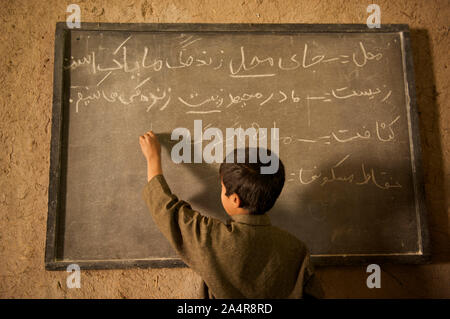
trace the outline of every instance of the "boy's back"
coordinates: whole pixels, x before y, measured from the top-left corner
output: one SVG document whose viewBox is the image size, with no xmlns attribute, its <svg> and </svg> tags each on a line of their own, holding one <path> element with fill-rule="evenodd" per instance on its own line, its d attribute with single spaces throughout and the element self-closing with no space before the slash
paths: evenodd
<svg viewBox="0 0 450 319">
<path fill-rule="evenodd" d="M 304 294 L 321 297 L 321 289 L 313 274 L 313 270 L 309 262 L 309 255 L 303 243 L 292 235 L 270 224 L 270 218 L 266 215 L 233 215 L 231 223 L 225 224 L 216 219 L 203 216 L 191 209 L 189 204 L 180 200 L 172 194 L 163 176 L 158 174 L 145 186 L 143 194 L 145 200 L 155 222 L 185 263 L 201 276 L 209 290 L 209 297 L 222 298 L 301 298 Z"/>
<path fill-rule="evenodd" d="M 161 157 L 161 147 L 154 133 L 150 131 L 140 138 L 141 149 L 147 160 L 147 184 L 144 189 L 143 196 L 155 223 L 185 263 L 201 276 L 209 290 L 208 297 L 225 298 L 300 298 L 307 294 L 319 298 L 322 294 L 320 285 L 316 279 L 309 261 L 309 255 L 304 244 L 292 235 L 270 224 L 270 218 L 264 214 L 273 207 L 284 186 L 285 176 L 284 167 L 277 157 L 275 162 L 276 169 L 268 173 L 263 167 L 263 162 L 258 156 L 275 158 L 271 151 L 264 155 L 264 149 L 240 149 L 230 153 L 220 167 L 219 171 L 222 187 L 221 200 L 225 211 L 232 219 L 231 223 L 225 224 L 216 219 L 203 216 L 191 208 L 189 204 L 179 199 L 172 194 L 168 185 L 162 174 Z"/>
</svg>

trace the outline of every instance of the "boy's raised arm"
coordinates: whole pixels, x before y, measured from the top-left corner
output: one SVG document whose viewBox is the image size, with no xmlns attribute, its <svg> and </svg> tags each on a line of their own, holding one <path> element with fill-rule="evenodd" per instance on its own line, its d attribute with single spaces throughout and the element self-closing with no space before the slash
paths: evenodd
<svg viewBox="0 0 450 319">
<path fill-rule="evenodd" d="M 192 209 L 189 204 L 177 198 L 171 191 L 162 174 L 161 161 L 161 148 L 156 136 L 151 130 L 139 138 L 141 149 L 147 161 L 147 176 L 148 182 L 143 191 L 143 196 L 147 206 L 155 222 L 159 229 L 168 240 L 186 264 L 200 273 L 207 271 L 208 263 L 208 252 L 211 248 L 210 238 L 209 234 L 220 230 L 226 226 L 219 221 L 202 215 Z"/>
<path fill-rule="evenodd" d="M 147 181 L 149 182 L 153 177 L 157 175 L 162 174 L 161 157 L 161 147 L 159 142 L 156 136 L 152 131 L 148 131 L 143 135 L 139 137 L 139 141 L 141 148 L 143 154 L 146 159 L 147 163 Z"/>
</svg>

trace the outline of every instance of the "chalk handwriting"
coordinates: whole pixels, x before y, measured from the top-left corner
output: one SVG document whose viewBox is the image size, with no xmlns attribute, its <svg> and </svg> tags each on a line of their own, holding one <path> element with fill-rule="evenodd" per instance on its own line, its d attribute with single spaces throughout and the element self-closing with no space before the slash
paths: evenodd
<svg viewBox="0 0 450 319">
<path fill-rule="evenodd" d="M 280 139 L 283 144 L 287 145 L 299 143 L 316 143 L 331 144 L 331 142 L 344 143 L 361 140 L 377 139 L 375 141 L 386 142 L 390 142 L 395 140 L 395 133 L 393 129 L 394 124 L 401 118 L 398 116 L 388 124 L 384 122 L 375 121 L 372 130 L 366 128 L 366 126 L 362 126 L 362 130 L 350 133 L 349 129 L 340 129 L 335 131 L 331 131 L 329 134 L 312 138 L 308 137 L 292 135 L 288 136 L 280 136 Z"/>
<path fill-rule="evenodd" d="M 171 45 L 172 51 L 166 54 L 147 45 L 139 46 L 132 34 L 110 48 L 101 48 L 101 60 L 97 51 L 86 50 L 85 56 L 65 58 L 63 68 L 72 72 L 84 71 L 92 76 L 92 84 L 76 83 L 72 84 L 70 101 L 75 109 L 75 113 L 82 113 L 83 108 L 93 107 L 97 101 L 131 107 L 140 107 L 147 112 L 154 114 L 173 108 L 187 116 L 211 119 L 211 115 L 251 108 L 260 112 L 286 105 L 283 110 L 294 107 L 299 120 L 308 128 L 294 134 L 283 134 L 278 137 L 282 144 L 291 147 L 319 145 L 335 145 L 372 142 L 388 145 L 399 140 L 397 126 L 401 119 L 401 115 L 377 116 L 372 120 L 333 129 L 325 128 L 321 135 L 307 129 L 315 127 L 318 120 L 314 116 L 323 107 L 345 108 L 350 99 L 354 105 L 359 105 L 363 113 L 370 108 L 380 108 L 397 94 L 389 85 L 370 80 L 370 85 L 355 85 L 359 72 L 369 64 L 382 62 L 383 54 L 369 49 L 367 43 L 358 40 L 356 49 L 348 48 L 348 52 L 334 52 L 326 50 L 315 42 L 303 41 L 297 47 L 284 51 L 262 53 L 250 46 L 240 45 L 235 49 L 225 50 L 219 46 L 207 47 L 203 38 L 192 34 L 183 34 Z M 157 79 L 158 74 L 173 76 L 174 72 L 219 72 L 217 79 L 226 78 L 237 83 L 248 81 L 267 81 L 285 73 L 320 72 L 322 65 L 337 65 L 342 68 L 351 67 L 344 75 L 341 85 L 332 87 L 324 85 L 312 92 L 294 85 L 268 86 L 264 89 L 252 89 L 246 85 L 237 85 L 233 89 L 218 82 L 214 91 L 190 89 L 186 92 L 162 85 Z M 371 185 L 379 189 L 386 190 L 402 188 L 401 184 L 385 171 L 362 162 L 348 168 L 353 155 L 349 153 L 339 159 L 329 167 L 301 167 L 288 176 L 287 182 L 297 182 L 301 185 L 317 185 L 321 187 L 340 183 L 358 186 Z M 125 74 L 133 80 L 122 87 L 112 87 L 108 84 Z M 258 130 L 260 126 L 255 120 L 250 126 Z M 232 126 L 237 128 L 242 126 L 237 122 Z M 229 140 L 220 140 L 226 144 Z M 204 130 L 213 124 L 209 123 Z"/>
<path fill-rule="evenodd" d="M 171 70 L 199 67 L 209 67 L 214 71 L 222 70 L 228 64 L 228 74 L 231 78 L 251 78 L 272 77 L 278 75 L 280 71 L 289 72 L 301 69 L 306 70 L 323 63 L 337 63 L 346 64 L 351 62 L 359 68 L 364 67 L 371 60 L 380 61 L 384 55 L 380 52 L 375 54 L 367 50 L 360 40 L 359 49 L 351 54 L 353 60 L 349 59 L 350 55 L 340 54 L 332 57 L 326 54 L 310 55 L 308 43 L 304 43 L 302 52 L 294 52 L 285 56 L 249 54 L 245 46 L 240 46 L 238 60 L 230 56 L 227 64 L 226 61 L 227 57 L 224 50 L 220 48 L 209 53 L 207 50 L 196 50 L 195 53 L 190 49 L 201 44 L 202 38 L 190 36 L 177 43 L 179 47 L 174 57 L 149 56 L 153 54 L 146 45 L 137 51 L 137 60 L 129 61 L 127 49 L 127 45 L 133 40 L 131 35 L 116 47 L 110 55 L 110 60 L 101 65 L 96 62 L 96 52 L 92 51 L 87 55 L 79 58 L 65 58 L 64 69 L 75 70 L 86 65 L 92 74 L 121 70 L 125 72 L 138 72 L 142 69 L 159 73 L 164 68 Z M 296 58 L 301 55 L 301 62 Z"/>
<path fill-rule="evenodd" d="M 290 178 L 286 181 L 291 182 L 297 181 L 302 185 L 307 185 L 315 183 L 323 187 L 329 184 L 340 182 L 351 184 L 358 186 L 366 185 L 370 184 L 382 190 L 388 190 L 394 188 L 402 188 L 402 185 L 398 181 L 394 181 L 392 176 L 387 173 L 387 172 L 373 168 L 367 169 L 364 163 L 360 163 L 360 170 L 352 172 L 347 169 L 339 172 L 339 168 L 343 168 L 352 154 L 348 154 L 340 159 L 332 166 L 327 169 L 322 170 L 318 170 L 316 165 L 310 169 L 306 169 L 302 167 L 295 173 L 290 173 Z"/>
</svg>

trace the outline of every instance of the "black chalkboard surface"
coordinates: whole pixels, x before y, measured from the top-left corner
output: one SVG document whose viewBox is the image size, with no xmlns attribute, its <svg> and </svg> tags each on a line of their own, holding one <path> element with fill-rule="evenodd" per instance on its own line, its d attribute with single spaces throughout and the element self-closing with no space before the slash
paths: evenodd
<svg viewBox="0 0 450 319">
<path fill-rule="evenodd" d="M 429 243 L 426 222 L 417 111 L 408 25 L 385 25 L 378 29 L 370 29 L 363 25 L 133 24 L 82 24 L 81 29 L 68 29 L 64 23 L 57 23 L 55 42 L 54 91 L 46 262 L 46 269 L 61 269 L 72 263 L 88 268 L 161 267 L 183 265 L 154 224 L 142 198 L 142 190 L 146 182 L 146 165 L 138 144 L 138 136 L 150 129 L 158 133 L 163 147 L 163 169 L 172 191 L 202 213 L 224 220 L 226 215 L 220 203 L 220 187 L 217 163 L 174 163 L 169 153 L 178 141 L 170 140 L 174 128 L 185 128 L 194 134 L 194 120 L 201 120 L 201 131 L 211 127 L 219 128 L 225 134 L 227 128 L 279 128 L 279 155 L 286 168 L 285 187 L 276 205 L 269 213 L 272 223 L 293 233 L 308 245 L 315 263 L 319 265 L 369 263 L 373 262 L 420 263 L 429 261 Z"/>
</svg>

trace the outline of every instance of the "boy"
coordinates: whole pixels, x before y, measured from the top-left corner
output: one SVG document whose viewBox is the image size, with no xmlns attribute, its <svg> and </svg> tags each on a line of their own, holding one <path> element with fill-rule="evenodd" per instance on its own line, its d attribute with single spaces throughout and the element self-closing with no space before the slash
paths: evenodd
<svg viewBox="0 0 450 319">
<path fill-rule="evenodd" d="M 228 225 L 216 219 L 204 216 L 193 210 L 188 203 L 180 200 L 172 194 L 162 174 L 161 159 L 161 147 L 154 133 L 150 131 L 139 138 L 141 149 L 147 161 L 147 172 L 148 184 L 144 187 L 143 195 L 149 210 L 156 224 L 185 263 L 201 276 L 205 284 L 205 297 L 214 298 L 300 298 L 308 296 L 321 297 L 322 291 L 309 260 L 309 254 L 304 244 L 292 235 L 270 224 L 269 218 L 265 213 L 272 208 L 282 189 L 285 180 L 283 163 L 279 162 L 279 170 L 274 174 L 260 174 L 261 163 L 249 163 L 247 148 L 245 163 L 222 163 L 220 167 L 222 190 L 221 196 L 223 207 L 232 220 Z"/>
</svg>

